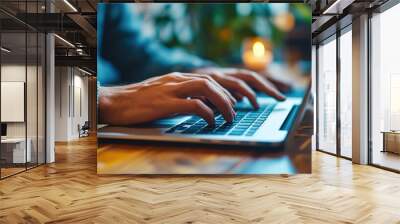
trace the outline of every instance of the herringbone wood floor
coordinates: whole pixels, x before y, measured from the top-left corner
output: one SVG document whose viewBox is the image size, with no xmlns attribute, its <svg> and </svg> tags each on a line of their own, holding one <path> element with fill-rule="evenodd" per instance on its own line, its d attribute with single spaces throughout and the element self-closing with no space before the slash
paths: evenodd
<svg viewBox="0 0 400 224">
<path fill-rule="evenodd" d="M 0 181 L 0 223 L 178 223 L 387 223 L 400 223 L 400 175 L 371 167 L 354 165 L 348 161 L 318 152 L 313 153 L 313 175 L 277 176 L 188 176 L 184 177 L 164 176 L 96 176 L 96 143 L 93 137 L 81 141 L 57 145 L 57 163 L 40 167 L 10 178 Z"/>
</svg>

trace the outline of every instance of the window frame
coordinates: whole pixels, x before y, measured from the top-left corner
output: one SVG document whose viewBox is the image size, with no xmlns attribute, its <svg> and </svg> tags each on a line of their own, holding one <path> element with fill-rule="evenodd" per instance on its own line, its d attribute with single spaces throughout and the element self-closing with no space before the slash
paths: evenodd
<svg viewBox="0 0 400 224">
<path fill-rule="evenodd" d="M 345 24 L 343 27 L 336 29 L 336 32 L 330 35 L 323 39 L 319 40 L 316 44 L 316 79 L 316 116 L 316 150 L 325 153 L 342 158 L 349 160 L 352 160 L 352 158 L 342 155 L 341 150 L 341 132 L 340 105 L 341 101 L 340 92 L 341 71 L 340 62 L 341 58 L 340 57 L 340 40 L 341 36 L 348 32 L 352 32 L 352 24 L 349 20 L 349 17 L 344 17 L 342 22 Z M 329 152 L 325 150 L 320 148 L 319 139 L 319 120 L 320 122 L 319 115 L 319 80 L 320 75 L 319 72 L 319 48 L 322 43 L 327 43 L 331 41 L 336 41 L 336 102 L 336 153 Z M 332 25 L 336 27 L 336 24 Z M 337 22 L 341 22 L 340 20 Z"/>
</svg>

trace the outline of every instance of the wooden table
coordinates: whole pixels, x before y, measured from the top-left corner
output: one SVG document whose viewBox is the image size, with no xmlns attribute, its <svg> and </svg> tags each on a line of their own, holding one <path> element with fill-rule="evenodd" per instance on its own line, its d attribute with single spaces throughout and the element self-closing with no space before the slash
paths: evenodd
<svg viewBox="0 0 400 224">
<path fill-rule="evenodd" d="M 120 142 L 99 140 L 98 144 L 97 157 L 98 162 L 97 167 L 98 174 L 284 174 L 307 173 L 311 173 L 311 138 L 313 127 L 312 123 L 313 119 L 312 108 L 308 108 L 305 114 L 302 122 L 292 138 L 286 143 L 285 148 L 272 150 L 268 149 L 255 149 L 253 148 L 204 145 L 197 145 L 193 144 L 187 145 L 167 143 L 149 143 L 133 141 L 127 142 Z"/>
</svg>

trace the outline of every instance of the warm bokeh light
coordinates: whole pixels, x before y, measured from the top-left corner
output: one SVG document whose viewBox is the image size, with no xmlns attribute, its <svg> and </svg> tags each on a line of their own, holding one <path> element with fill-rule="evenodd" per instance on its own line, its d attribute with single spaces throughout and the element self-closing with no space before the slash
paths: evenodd
<svg viewBox="0 0 400 224">
<path fill-rule="evenodd" d="M 242 57 L 243 63 L 246 68 L 258 71 L 262 71 L 266 69 L 267 65 L 272 61 L 272 48 L 270 42 L 265 39 L 259 37 L 255 37 L 253 38 L 249 38 L 245 40 L 243 44 L 243 48 Z"/>
<path fill-rule="evenodd" d="M 265 48 L 263 43 L 259 41 L 256 41 L 253 45 L 252 49 L 253 51 L 254 56 L 259 57 L 261 57 L 265 55 Z"/>
<path fill-rule="evenodd" d="M 287 12 L 285 13 L 281 13 L 274 17 L 273 21 L 276 27 L 285 32 L 291 31 L 294 28 L 295 24 L 295 19 L 293 15 L 291 13 Z"/>
</svg>

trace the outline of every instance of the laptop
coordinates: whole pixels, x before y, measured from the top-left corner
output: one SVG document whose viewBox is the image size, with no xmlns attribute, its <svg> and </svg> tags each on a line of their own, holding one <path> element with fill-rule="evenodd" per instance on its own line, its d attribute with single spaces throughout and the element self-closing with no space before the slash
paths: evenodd
<svg viewBox="0 0 400 224">
<path fill-rule="evenodd" d="M 257 99 L 260 106 L 258 110 L 253 109 L 249 101 L 246 99 L 236 104 L 235 108 L 237 115 L 233 122 L 227 123 L 220 114 L 215 114 L 215 126 L 211 127 L 201 118 L 197 116 L 179 116 L 160 120 L 147 124 L 132 126 L 106 126 L 99 129 L 97 135 L 99 139 L 108 139 L 150 141 L 177 142 L 188 143 L 200 143 L 221 145 L 282 147 L 289 135 L 297 126 L 301 121 L 305 105 L 310 92 L 310 85 L 306 88 L 300 88 L 294 89 L 286 94 L 287 99 L 281 102 L 263 94 L 258 94 Z"/>
</svg>

